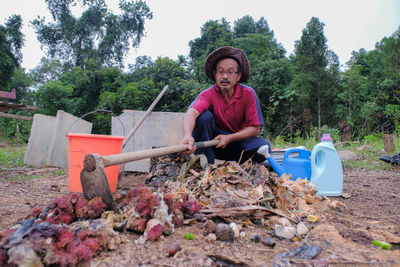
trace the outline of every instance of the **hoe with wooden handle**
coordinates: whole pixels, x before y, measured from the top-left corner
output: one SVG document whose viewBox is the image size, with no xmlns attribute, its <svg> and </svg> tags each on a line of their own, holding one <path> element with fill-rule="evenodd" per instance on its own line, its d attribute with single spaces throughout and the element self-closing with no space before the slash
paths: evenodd
<svg viewBox="0 0 400 267">
<path fill-rule="evenodd" d="M 142 159 L 166 155 L 174 153 L 183 152 L 187 150 L 187 144 L 181 144 L 179 145 L 175 145 L 139 151 L 112 155 L 102 156 L 98 154 L 91 153 L 86 155 L 84 159 L 84 166 L 80 174 L 81 184 L 85 198 L 89 200 L 95 197 L 101 197 L 103 201 L 108 207 L 108 209 L 116 210 L 116 204 L 112 195 L 104 169 L 105 167 L 112 166 Z M 193 144 L 197 147 L 197 149 L 214 146 L 218 144 L 220 140 L 210 140 L 212 141 L 197 142 Z"/>
</svg>

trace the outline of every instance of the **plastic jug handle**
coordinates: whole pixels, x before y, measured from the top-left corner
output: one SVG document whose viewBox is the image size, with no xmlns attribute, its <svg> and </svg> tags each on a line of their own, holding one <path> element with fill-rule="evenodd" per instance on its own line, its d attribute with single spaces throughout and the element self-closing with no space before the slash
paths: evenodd
<svg viewBox="0 0 400 267">
<path fill-rule="evenodd" d="M 297 148 L 292 148 L 294 149 L 290 149 L 286 151 L 285 151 L 284 155 L 284 159 L 289 157 L 290 154 L 298 152 L 299 154 L 299 158 L 304 159 L 309 159 L 311 155 L 311 151 L 303 149 Z"/>
</svg>

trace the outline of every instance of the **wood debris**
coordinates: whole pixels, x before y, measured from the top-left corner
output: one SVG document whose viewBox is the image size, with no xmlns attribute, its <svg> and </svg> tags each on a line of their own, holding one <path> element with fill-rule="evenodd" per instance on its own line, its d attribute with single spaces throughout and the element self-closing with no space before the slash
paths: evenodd
<svg viewBox="0 0 400 267">
<path fill-rule="evenodd" d="M 264 165 L 248 161 L 240 165 L 232 161 L 223 161 L 205 166 L 201 161 L 201 157 L 197 156 L 188 157 L 179 154 L 171 156 L 165 156 L 152 159 L 153 164 L 147 182 L 170 194 L 185 193 L 199 202 L 202 206 L 201 212 L 209 218 L 214 217 L 231 218 L 229 219 L 258 221 L 274 215 L 287 218 L 293 222 L 299 222 L 300 218 L 304 218 L 315 213 L 333 206 L 328 198 L 324 198 L 316 195 L 317 190 L 313 184 L 304 179 L 291 180 L 290 176 L 284 175 L 278 178 L 275 173 L 271 173 Z M 174 166 L 174 173 L 163 172 L 162 176 L 156 176 L 161 166 L 171 171 L 170 165 Z M 337 202 L 335 206 L 341 206 Z"/>
</svg>

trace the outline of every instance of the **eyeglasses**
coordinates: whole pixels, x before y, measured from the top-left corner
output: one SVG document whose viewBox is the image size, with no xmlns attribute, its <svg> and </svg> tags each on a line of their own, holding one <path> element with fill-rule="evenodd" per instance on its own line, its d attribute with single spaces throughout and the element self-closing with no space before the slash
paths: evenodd
<svg viewBox="0 0 400 267">
<path fill-rule="evenodd" d="M 232 70 L 228 71 L 218 70 L 215 72 L 220 76 L 222 77 L 225 74 L 230 77 L 230 76 L 234 76 L 233 75 L 238 73 L 239 72 L 230 71 Z"/>
</svg>

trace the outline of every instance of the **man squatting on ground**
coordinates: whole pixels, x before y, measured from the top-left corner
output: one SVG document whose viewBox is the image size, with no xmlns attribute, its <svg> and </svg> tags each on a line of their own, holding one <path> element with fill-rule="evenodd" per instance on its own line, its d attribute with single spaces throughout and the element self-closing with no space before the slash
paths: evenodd
<svg viewBox="0 0 400 267">
<path fill-rule="evenodd" d="M 180 144 L 188 144 L 188 149 L 187 153 L 205 154 L 208 160 L 208 163 L 213 164 L 215 159 L 219 159 L 229 161 L 236 161 L 242 163 L 250 158 L 255 162 L 261 163 L 265 161 L 271 150 L 269 141 L 262 138 L 257 137 L 263 124 L 263 120 L 259 102 L 254 90 L 246 85 L 239 84 L 239 82 L 246 82 L 250 74 L 250 65 L 246 55 L 241 49 L 226 46 L 213 51 L 207 58 L 205 64 L 205 73 L 212 80 L 217 82 L 213 85 L 199 94 L 189 107 L 183 118 L 183 138 Z M 203 148 L 196 150 L 193 142 L 213 140 L 214 139 L 219 140 L 219 144 L 214 147 Z M 258 149 L 263 152 L 262 155 L 257 153 Z"/>
</svg>

